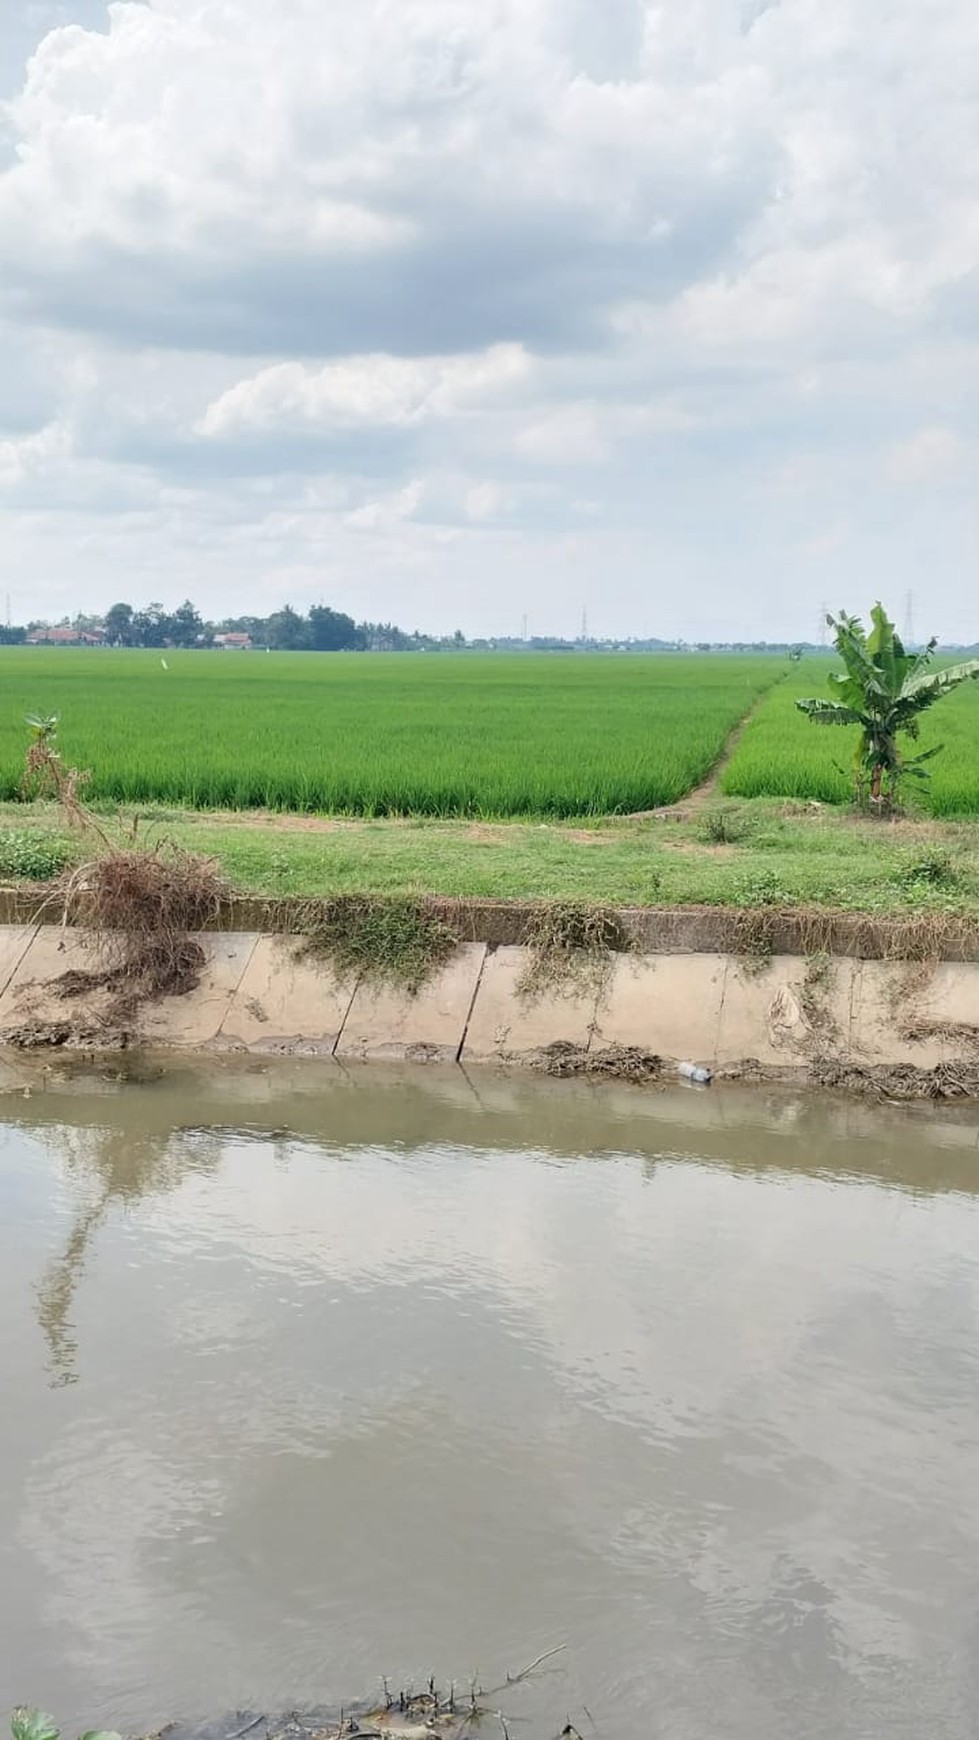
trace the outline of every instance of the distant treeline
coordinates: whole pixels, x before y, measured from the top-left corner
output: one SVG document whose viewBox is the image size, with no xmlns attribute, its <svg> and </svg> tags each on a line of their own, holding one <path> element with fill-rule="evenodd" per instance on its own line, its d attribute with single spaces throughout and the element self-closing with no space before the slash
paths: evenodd
<svg viewBox="0 0 979 1740">
<path fill-rule="evenodd" d="M 155 602 L 138 609 L 125 602 L 114 604 L 103 617 L 81 614 L 53 623 L 39 620 L 23 625 L 0 625 L 0 645 L 34 644 L 156 648 L 204 648 L 215 646 L 284 651 L 366 651 L 405 652 L 457 650 L 515 652 L 598 651 L 628 653 L 657 652 L 696 652 L 769 653 L 797 657 L 830 652 L 824 644 L 785 641 L 691 642 L 658 638 L 566 638 L 550 636 L 468 638 L 459 630 L 440 636 L 405 630 L 390 622 L 355 621 L 350 615 L 323 605 L 312 606 L 305 615 L 288 605 L 267 616 L 243 615 L 212 622 L 204 619 L 189 599 L 171 613 Z M 949 645 L 947 651 L 979 653 L 979 643 L 972 646 Z"/>
<path fill-rule="evenodd" d="M 323 606 L 312 606 L 305 616 L 288 605 L 266 617 L 245 615 L 214 622 L 205 620 L 190 599 L 171 612 L 156 602 L 139 609 L 126 602 L 116 603 L 101 617 L 80 614 L 56 623 L 36 621 L 23 626 L 0 627 L 0 644 L 97 645 L 151 648 L 179 647 L 188 648 L 208 647 L 217 644 L 289 651 L 405 650 L 466 644 L 460 632 L 441 639 L 405 631 L 393 623 L 356 622 L 348 614 Z"/>
</svg>

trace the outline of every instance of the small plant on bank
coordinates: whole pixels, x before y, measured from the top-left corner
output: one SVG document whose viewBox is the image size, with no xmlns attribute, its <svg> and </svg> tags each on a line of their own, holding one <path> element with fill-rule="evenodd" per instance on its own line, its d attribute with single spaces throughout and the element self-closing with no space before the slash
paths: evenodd
<svg viewBox="0 0 979 1740">
<path fill-rule="evenodd" d="M 960 685 L 979 676 L 979 659 L 936 670 L 929 669 L 938 642 L 933 638 L 919 654 L 907 652 L 879 601 L 871 612 L 873 626 L 868 636 L 859 619 L 842 613 L 836 618 L 829 614 L 826 621 L 833 630 L 835 646 L 845 668 L 843 674 L 832 672 L 827 679 L 833 699 L 799 699 L 796 704 L 814 723 L 860 727 L 854 762 L 856 802 L 878 814 L 890 813 L 896 808 L 902 782 L 909 778 L 924 783 L 928 776 L 924 763 L 940 752 L 941 745 L 909 758 L 898 745 L 901 734 L 916 742 L 919 736 L 921 714 Z"/>
<path fill-rule="evenodd" d="M 35 833 L 25 830 L 13 829 L 0 832 L 0 875 L 34 881 L 49 881 L 60 875 L 72 861 L 75 855 L 70 841 L 51 833 Z"/>
<path fill-rule="evenodd" d="M 21 1706 L 14 1710 L 10 1722 L 12 1740 L 60 1740 L 60 1731 L 50 1716 L 35 1708 Z M 120 1736 L 113 1731 L 90 1730 L 80 1740 L 120 1740 Z"/>
<path fill-rule="evenodd" d="M 930 889 L 951 891 L 958 889 L 961 882 L 961 872 L 951 853 L 940 847 L 935 847 L 911 859 L 902 866 L 899 876 L 900 884 L 911 892 Z"/>
<path fill-rule="evenodd" d="M 732 807 L 721 807 L 707 812 L 704 818 L 702 836 L 706 844 L 719 845 L 738 843 L 746 838 L 750 831 L 749 819 Z"/>
<path fill-rule="evenodd" d="M 31 733 L 20 788 L 22 799 L 27 803 L 47 796 L 57 801 L 69 826 L 79 829 L 92 828 L 100 832 L 90 810 L 81 802 L 80 791 L 91 781 L 91 771 L 66 766 L 59 749 L 57 737 L 59 717 L 30 714 L 25 719 Z"/>
<path fill-rule="evenodd" d="M 781 882 L 775 870 L 769 867 L 763 867 L 741 878 L 736 889 L 736 901 L 739 906 L 751 908 L 792 905 L 796 898 Z"/>
</svg>

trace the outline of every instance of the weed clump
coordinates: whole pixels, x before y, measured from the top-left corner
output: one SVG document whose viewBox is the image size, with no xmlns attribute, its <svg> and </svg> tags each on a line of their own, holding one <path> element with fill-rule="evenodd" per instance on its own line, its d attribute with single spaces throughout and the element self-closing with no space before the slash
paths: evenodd
<svg viewBox="0 0 979 1740">
<path fill-rule="evenodd" d="M 196 988 L 206 956 L 195 934 L 216 921 L 229 888 L 214 861 L 171 846 L 161 845 L 151 850 L 114 850 L 79 867 L 68 878 L 64 891 L 64 921 L 80 926 L 98 964 L 94 972 L 67 974 L 60 984 L 64 995 L 80 995 L 99 986 L 115 993 L 106 1020 L 115 1026 L 132 1019 L 142 1004 L 164 996 L 184 994 Z"/>
<path fill-rule="evenodd" d="M 961 879 L 960 869 L 950 852 L 940 847 L 934 847 L 914 857 L 901 867 L 899 882 L 911 894 L 927 889 L 948 890 L 958 889 Z"/>
<path fill-rule="evenodd" d="M 715 845 L 733 844 L 744 840 L 752 829 L 749 819 L 733 807 L 728 806 L 709 810 L 704 817 L 701 836 L 705 843 Z"/>
<path fill-rule="evenodd" d="M 391 984 L 412 994 L 451 957 L 460 940 L 452 928 L 415 898 L 396 896 L 346 895 L 310 904 L 301 915 L 299 925 L 303 938 L 299 951 L 302 956 L 328 958 L 341 978 L 364 978 Z"/>
<path fill-rule="evenodd" d="M 563 995 L 603 993 L 616 955 L 630 946 L 619 916 L 607 908 L 567 902 L 554 902 L 539 908 L 531 921 L 526 938 L 529 959 L 517 985 L 518 995 L 535 999 L 548 991 Z"/>
</svg>

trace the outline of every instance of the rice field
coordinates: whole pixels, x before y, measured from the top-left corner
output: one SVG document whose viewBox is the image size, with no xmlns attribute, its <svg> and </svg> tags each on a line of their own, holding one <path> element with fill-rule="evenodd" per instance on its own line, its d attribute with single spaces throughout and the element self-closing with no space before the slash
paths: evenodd
<svg viewBox="0 0 979 1740">
<path fill-rule="evenodd" d="M 846 803 L 852 796 L 852 763 L 858 734 L 855 729 L 814 726 L 795 706 L 796 697 L 827 695 L 826 674 L 834 666 L 829 659 L 808 659 L 770 694 L 746 727 L 736 750 L 721 779 L 722 789 L 731 796 L 814 799 L 827 803 Z M 942 743 L 944 752 L 928 764 L 931 778 L 919 802 L 938 818 L 979 815 L 979 681 L 964 685 L 923 717 L 920 750 Z"/>
<path fill-rule="evenodd" d="M 25 714 L 60 715 L 60 748 L 67 764 L 92 769 L 91 797 L 143 805 L 329 813 L 366 816 L 571 817 L 630 812 L 676 801 L 708 774 L 736 723 L 786 668 L 776 656 L 706 655 L 384 655 L 250 654 L 1 648 L 0 658 L 0 797 L 17 796 L 27 736 Z"/>
</svg>

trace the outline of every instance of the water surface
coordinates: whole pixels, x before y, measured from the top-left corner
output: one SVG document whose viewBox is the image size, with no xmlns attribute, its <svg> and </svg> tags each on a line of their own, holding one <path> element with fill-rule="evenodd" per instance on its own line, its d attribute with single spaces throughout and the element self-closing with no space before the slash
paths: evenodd
<svg viewBox="0 0 979 1740">
<path fill-rule="evenodd" d="M 607 1737 L 642 1732 L 675 1740 L 974 1736 L 979 1687 L 979 1127 L 974 1111 L 932 1113 L 760 1092 L 641 1091 L 493 1076 L 250 1063 L 113 1081 L 48 1073 L 31 1094 L 0 1097 L 0 1702 L 39 1701 L 75 1729 L 104 1723 L 143 1733 L 170 1717 L 345 1700 L 374 1691 L 380 1677 L 481 1674 L 488 1685 L 555 1644 L 566 1645 L 554 1671 L 509 1700 L 527 1735 L 553 1735 L 568 1714 Z"/>
</svg>

